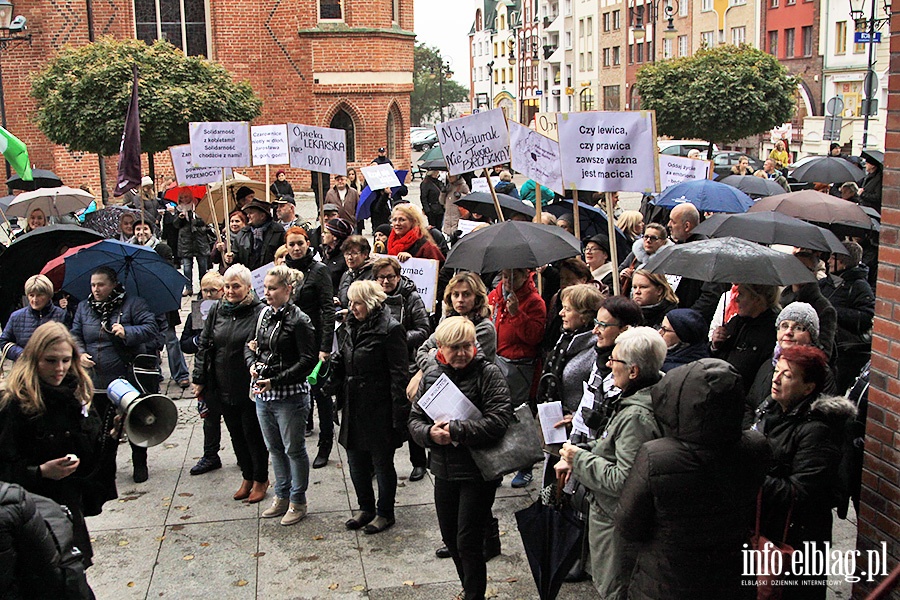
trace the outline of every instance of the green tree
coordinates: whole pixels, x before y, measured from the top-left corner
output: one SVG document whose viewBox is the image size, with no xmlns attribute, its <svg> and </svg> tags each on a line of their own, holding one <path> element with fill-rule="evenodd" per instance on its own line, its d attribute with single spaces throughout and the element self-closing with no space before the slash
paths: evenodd
<svg viewBox="0 0 900 600">
<path fill-rule="evenodd" d="M 441 69 L 444 62 L 439 49 L 420 43 L 415 46 L 413 79 L 414 89 L 410 97 L 410 113 L 412 125 L 420 125 L 432 118 L 439 118 L 442 94 L 444 107 L 453 102 L 468 100 L 468 89 L 448 77 L 446 68 Z M 440 80 L 442 70 L 445 76 L 442 86 Z"/>
<path fill-rule="evenodd" d="M 104 38 L 88 45 L 66 48 L 33 77 L 31 93 L 38 103 L 36 122 L 43 133 L 54 143 L 68 146 L 70 150 L 87 152 L 108 156 L 118 153 L 133 81 L 132 65 L 136 63 L 139 69 L 139 95 L 142 152 L 156 153 L 189 141 L 188 123 L 192 121 L 246 121 L 260 115 L 262 103 L 247 82 L 236 82 L 222 66 L 200 57 L 189 57 L 167 42 L 160 40 L 150 46 L 141 41 Z"/>
<path fill-rule="evenodd" d="M 794 109 L 794 96 L 799 82 L 771 55 L 746 45 L 737 46 L 725 45 L 709 49 L 702 49 L 692 56 L 668 60 L 645 66 L 637 74 L 636 84 L 641 100 L 641 109 L 656 110 L 658 134 L 685 139 L 702 139 L 712 142 L 727 143 L 766 131 L 791 120 Z"/>
</svg>

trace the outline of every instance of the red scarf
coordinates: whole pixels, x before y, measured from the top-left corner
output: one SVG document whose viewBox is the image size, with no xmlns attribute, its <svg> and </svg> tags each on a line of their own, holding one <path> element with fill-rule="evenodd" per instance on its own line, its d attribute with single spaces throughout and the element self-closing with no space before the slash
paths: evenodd
<svg viewBox="0 0 900 600">
<path fill-rule="evenodd" d="M 402 252 L 406 251 L 422 237 L 422 234 L 418 227 L 413 227 L 403 236 L 398 238 L 394 230 L 392 229 L 388 239 L 387 246 L 388 254 L 395 256 Z"/>
</svg>

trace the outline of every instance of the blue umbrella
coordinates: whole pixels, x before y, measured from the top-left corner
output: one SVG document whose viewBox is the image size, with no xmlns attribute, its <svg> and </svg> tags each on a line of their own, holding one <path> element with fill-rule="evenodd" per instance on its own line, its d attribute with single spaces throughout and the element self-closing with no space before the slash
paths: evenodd
<svg viewBox="0 0 900 600">
<path fill-rule="evenodd" d="M 157 253 L 149 248 L 107 239 L 65 258 L 65 277 L 62 288 L 77 298 L 84 299 L 90 294 L 90 283 L 91 275 L 99 266 L 108 266 L 116 272 L 118 279 L 124 286 L 127 293 L 143 298 L 147 303 L 151 311 L 157 314 L 179 309 L 181 305 L 182 291 L 187 284 L 187 279 Z"/>
<path fill-rule="evenodd" d="M 360 198 L 357 207 L 356 214 L 357 220 L 363 220 L 371 217 L 371 204 L 374 198 L 375 193 L 366 185 L 360 193 Z M 408 170 L 395 170 L 398 179 L 402 185 L 405 180 Z M 396 191 L 401 186 L 396 186 L 391 189 L 392 193 Z"/>
<path fill-rule="evenodd" d="M 750 196 L 734 187 L 723 183 L 707 180 L 690 180 L 675 185 L 665 189 L 652 203 L 658 206 L 672 208 L 680 204 L 688 202 L 692 204 L 701 212 L 742 213 L 746 212 L 754 203 Z"/>
</svg>

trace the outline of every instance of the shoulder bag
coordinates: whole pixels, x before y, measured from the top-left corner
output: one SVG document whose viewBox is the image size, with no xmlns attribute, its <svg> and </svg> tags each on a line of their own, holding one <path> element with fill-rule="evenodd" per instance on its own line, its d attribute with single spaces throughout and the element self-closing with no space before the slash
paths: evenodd
<svg viewBox="0 0 900 600">
<path fill-rule="evenodd" d="M 528 404 L 523 403 L 516 409 L 506 431 L 500 441 L 493 445 L 482 448 L 469 448 L 471 455 L 486 481 L 496 480 L 506 474 L 530 467 L 544 459 L 544 455 L 541 443 L 541 437 Z"/>
</svg>

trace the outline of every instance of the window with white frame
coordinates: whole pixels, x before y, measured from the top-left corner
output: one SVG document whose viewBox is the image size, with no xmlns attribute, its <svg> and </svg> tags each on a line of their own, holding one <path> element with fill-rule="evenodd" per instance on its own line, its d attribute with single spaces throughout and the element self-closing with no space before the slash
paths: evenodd
<svg viewBox="0 0 900 600">
<path fill-rule="evenodd" d="M 678 56 L 681 57 L 687 56 L 688 52 L 688 35 L 679 35 L 677 41 L 677 46 Z"/>
<path fill-rule="evenodd" d="M 606 11 L 603 15 L 603 31 L 608 33 L 611 29 L 611 13 Z"/>
<path fill-rule="evenodd" d="M 667 38 L 663 39 L 663 58 L 672 58 L 672 40 Z"/>
<path fill-rule="evenodd" d="M 679 9 L 678 13 L 680 17 L 687 17 L 689 13 L 689 2 L 686 0 L 679 0 Z"/>
<path fill-rule="evenodd" d="M 565 48 L 567 49 L 571 49 L 572 47 L 572 32 L 570 31 L 566 31 L 565 34 Z"/>
<path fill-rule="evenodd" d="M 136 31 L 136 38 L 150 44 L 159 39 L 164 39 L 190 56 L 210 56 L 207 13 L 205 0 L 134 0 Z"/>
<path fill-rule="evenodd" d="M 593 17 L 589 16 L 586 20 L 586 36 L 591 38 L 592 34 L 593 22 Z"/>
<path fill-rule="evenodd" d="M 713 0 L 701 0 L 701 12 L 709 12 L 713 10 Z"/>
<path fill-rule="evenodd" d="M 715 45 L 715 33 L 712 31 L 701 32 L 701 43 L 702 47 L 707 48 L 713 48 Z"/>
<path fill-rule="evenodd" d="M 611 48 L 603 48 L 603 67 L 607 67 L 611 66 Z"/>
<path fill-rule="evenodd" d="M 746 28 L 747 27 L 743 26 L 731 28 L 731 32 L 732 44 L 737 46 L 745 43 L 746 39 Z"/>
</svg>

